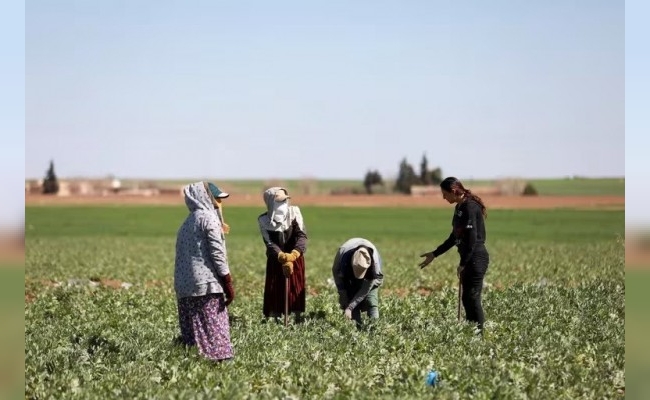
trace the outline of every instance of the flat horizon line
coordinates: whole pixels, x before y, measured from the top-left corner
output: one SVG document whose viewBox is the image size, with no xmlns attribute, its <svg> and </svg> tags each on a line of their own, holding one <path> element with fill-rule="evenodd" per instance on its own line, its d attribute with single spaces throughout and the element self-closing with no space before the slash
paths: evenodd
<svg viewBox="0 0 650 400">
<path fill-rule="evenodd" d="M 57 180 L 101 180 L 113 178 L 128 181 L 144 180 L 153 181 L 182 181 L 193 182 L 203 180 L 236 181 L 262 181 L 281 180 L 298 181 L 305 180 L 328 181 L 363 181 L 363 178 L 338 177 L 320 177 L 312 176 L 290 177 L 244 177 L 240 178 L 234 177 L 196 177 L 192 178 L 182 177 L 133 177 L 110 175 L 96 176 L 91 175 L 85 176 L 57 176 Z M 570 180 L 574 179 L 579 180 L 625 180 L 625 176 L 616 175 L 606 176 L 564 175 L 564 176 L 533 177 L 519 176 L 478 177 L 460 177 L 459 179 L 467 181 L 494 181 L 511 179 L 530 180 Z M 26 177 L 25 181 L 32 181 L 45 178 L 42 177 Z M 395 180 L 395 177 L 391 177 L 384 180 Z"/>
</svg>

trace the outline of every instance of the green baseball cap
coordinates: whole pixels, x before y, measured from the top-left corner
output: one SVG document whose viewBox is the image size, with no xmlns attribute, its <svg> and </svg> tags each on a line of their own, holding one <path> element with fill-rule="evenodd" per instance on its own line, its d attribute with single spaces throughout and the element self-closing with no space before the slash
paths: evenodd
<svg viewBox="0 0 650 400">
<path fill-rule="evenodd" d="M 225 192 L 222 191 L 219 187 L 212 183 L 208 183 L 208 186 L 210 191 L 214 197 L 215 198 L 225 198 L 229 197 L 229 193 Z"/>
</svg>

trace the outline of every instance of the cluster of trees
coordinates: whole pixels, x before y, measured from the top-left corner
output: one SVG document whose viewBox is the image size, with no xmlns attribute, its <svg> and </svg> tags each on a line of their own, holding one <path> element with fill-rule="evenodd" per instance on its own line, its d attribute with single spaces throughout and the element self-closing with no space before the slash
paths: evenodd
<svg viewBox="0 0 650 400">
<path fill-rule="evenodd" d="M 53 161 L 50 161 L 50 165 L 43 182 L 42 190 L 43 194 L 57 194 L 59 190 L 59 185 L 58 180 L 54 171 L 54 166 Z"/>
<path fill-rule="evenodd" d="M 397 178 L 392 189 L 395 192 L 407 194 L 411 194 L 411 186 L 416 185 L 438 185 L 442 180 L 442 171 L 438 166 L 434 169 L 429 169 L 429 164 L 425 153 L 420 163 L 420 168 L 418 174 L 410 163 L 404 158 L 400 163 Z M 375 193 L 377 185 L 383 187 L 385 183 L 380 173 L 376 170 L 371 170 L 366 173 L 363 184 L 367 193 L 370 194 Z"/>
</svg>

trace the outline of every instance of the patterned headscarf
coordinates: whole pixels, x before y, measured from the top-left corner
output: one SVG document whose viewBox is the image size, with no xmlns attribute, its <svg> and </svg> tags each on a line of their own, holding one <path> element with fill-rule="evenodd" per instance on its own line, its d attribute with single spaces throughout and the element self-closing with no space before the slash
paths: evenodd
<svg viewBox="0 0 650 400">
<path fill-rule="evenodd" d="M 196 182 L 188 185 L 183 188 L 183 192 L 186 204 L 191 213 L 192 212 L 200 209 L 212 211 L 216 213 L 222 225 L 222 229 L 225 234 L 229 233 L 230 229 L 229 225 L 225 223 L 223 215 L 222 204 L 216 200 L 214 193 L 217 193 L 218 199 L 226 198 L 230 195 L 219 190 L 217 186 L 208 182 L 203 181 L 201 182 Z M 218 192 L 213 191 L 215 190 L 210 188 L 213 186 Z"/>
</svg>

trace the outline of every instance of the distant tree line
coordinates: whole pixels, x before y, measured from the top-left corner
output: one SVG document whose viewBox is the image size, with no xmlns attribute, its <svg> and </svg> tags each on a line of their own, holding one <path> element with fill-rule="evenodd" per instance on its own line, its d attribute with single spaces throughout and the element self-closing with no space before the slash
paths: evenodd
<svg viewBox="0 0 650 400">
<path fill-rule="evenodd" d="M 416 185 L 421 185 L 425 186 L 432 185 L 438 185 L 442 180 L 442 171 L 440 167 L 433 169 L 429 169 L 429 164 L 425 153 L 423 156 L 420 165 L 419 173 L 416 172 L 412 165 L 408 163 L 406 157 L 400 162 L 397 177 L 392 189 L 393 192 L 411 194 L 411 186 Z M 385 183 L 380 173 L 376 170 L 369 170 L 365 175 L 363 183 L 366 193 L 371 194 L 376 192 L 376 186 L 384 187 Z"/>
<path fill-rule="evenodd" d="M 42 190 L 43 194 L 57 194 L 59 190 L 59 185 L 58 180 L 54 171 L 54 166 L 53 161 L 50 161 L 50 165 L 46 173 L 46 175 L 43 181 Z"/>
</svg>

